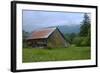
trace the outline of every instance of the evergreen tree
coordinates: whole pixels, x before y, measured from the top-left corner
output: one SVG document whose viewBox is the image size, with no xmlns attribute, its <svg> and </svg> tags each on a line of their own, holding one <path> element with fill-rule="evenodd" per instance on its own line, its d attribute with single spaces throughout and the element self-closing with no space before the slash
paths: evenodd
<svg viewBox="0 0 100 73">
<path fill-rule="evenodd" d="M 80 36 L 85 36 L 90 35 L 90 19 L 87 13 L 84 14 L 84 19 L 82 23 L 81 22 L 80 32 Z"/>
<path fill-rule="evenodd" d="M 84 15 L 84 19 L 81 25 L 80 29 L 80 33 L 79 34 L 81 38 L 82 36 L 82 40 L 80 41 L 80 45 L 83 46 L 90 46 L 91 44 L 90 45 L 91 39 L 90 35 L 91 31 L 90 28 L 91 30 L 90 21 L 90 16 L 89 18 L 88 14 L 85 13 Z"/>
</svg>

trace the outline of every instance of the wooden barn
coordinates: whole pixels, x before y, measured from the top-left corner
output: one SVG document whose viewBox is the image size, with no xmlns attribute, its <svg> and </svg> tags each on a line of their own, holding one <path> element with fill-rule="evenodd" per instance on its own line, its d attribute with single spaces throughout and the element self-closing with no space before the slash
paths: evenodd
<svg viewBox="0 0 100 73">
<path fill-rule="evenodd" d="M 28 44 L 33 47 L 44 48 L 54 48 L 67 47 L 68 45 L 68 44 L 65 39 L 63 35 L 59 30 L 60 29 L 54 27 L 52 28 L 45 28 L 34 31 L 32 33 L 27 39 Z"/>
</svg>

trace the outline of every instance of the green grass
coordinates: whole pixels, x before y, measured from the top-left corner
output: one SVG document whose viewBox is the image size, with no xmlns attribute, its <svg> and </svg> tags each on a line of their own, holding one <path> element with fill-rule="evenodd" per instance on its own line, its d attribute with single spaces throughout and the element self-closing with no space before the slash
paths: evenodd
<svg viewBox="0 0 100 73">
<path fill-rule="evenodd" d="M 58 61 L 73 60 L 81 60 L 90 59 L 91 55 L 90 57 L 90 47 L 71 47 L 67 48 L 60 48 L 46 49 L 32 48 L 23 48 L 23 62 L 27 62 L 25 63 L 30 62 L 35 62 L 50 61 Z"/>
</svg>

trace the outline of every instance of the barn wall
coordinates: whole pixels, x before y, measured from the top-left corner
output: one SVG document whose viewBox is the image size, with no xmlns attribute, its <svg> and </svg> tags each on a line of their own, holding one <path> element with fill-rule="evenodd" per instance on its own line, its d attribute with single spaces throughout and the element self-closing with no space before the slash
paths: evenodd
<svg viewBox="0 0 100 73">
<path fill-rule="evenodd" d="M 46 39 L 38 39 L 36 40 L 29 40 L 28 42 L 31 48 L 32 47 L 39 47 L 37 48 L 42 47 L 46 47 L 47 45 Z"/>
<path fill-rule="evenodd" d="M 52 35 L 48 38 L 48 41 L 47 46 L 50 48 L 61 48 L 59 47 L 63 48 L 61 47 L 67 47 L 67 44 L 65 40 L 62 36 L 58 30 L 55 30 Z"/>
</svg>

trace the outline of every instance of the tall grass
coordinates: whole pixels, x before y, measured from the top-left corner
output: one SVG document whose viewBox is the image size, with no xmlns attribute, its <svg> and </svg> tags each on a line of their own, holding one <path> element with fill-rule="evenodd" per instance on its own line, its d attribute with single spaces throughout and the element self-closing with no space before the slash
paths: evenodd
<svg viewBox="0 0 100 73">
<path fill-rule="evenodd" d="M 49 61 L 60 61 L 64 60 L 62 61 L 69 60 L 79 60 L 90 59 L 91 55 L 90 54 L 90 47 L 71 47 L 67 48 L 57 48 L 49 49 L 35 48 L 23 48 L 23 57 L 22 55 L 23 59 L 22 58 L 23 62 L 34 62 Z"/>
</svg>

